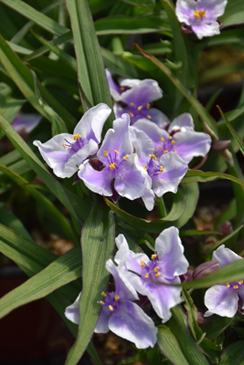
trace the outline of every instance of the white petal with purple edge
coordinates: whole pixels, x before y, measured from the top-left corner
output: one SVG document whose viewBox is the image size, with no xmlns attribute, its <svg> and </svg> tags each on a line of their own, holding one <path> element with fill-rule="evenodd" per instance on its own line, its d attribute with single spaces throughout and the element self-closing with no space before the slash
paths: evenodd
<svg viewBox="0 0 244 365">
<path fill-rule="evenodd" d="M 176 15 L 179 21 L 182 22 L 186 23 L 187 25 L 191 25 L 191 19 L 193 14 L 194 14 L 196 7 L 196 1 L 194 0 L 177 0 L 176 7 Z"/>
<path fill-rule="evenodd" d="M 161 89 L 158 84 L 157 81 L 150 79 L 144 79 L 139 83 L 135 85 L 130 89 L 124 92 L 121 97 L 121 101 L 122 101 L 128 105 L 132 102 L 137 106 L 144 105 L 151 102 L 159 99 L 162 98 L 163 94 Z"/>
<path fill-rule="evenodd" d="M 208 309 L 204 316 L 207 317 L 212 314 L 216 314 L 220 316 L 225 317 L 232 318 L 237 311 L 238 307 L 238 301 L 239 299 L 237 291 L 234 291 L 225 285 L 215 285 L 206 291 L 204 301 L 205 305 Z"/>
<path fill-rule="evenodd" d="M 146 208 L 148 211 L 152 211 L 154 207 L 155 203 L 155 195 L 152 189 L 147 189 L 143 195 L 142 194 L 142 199 L 144 203 Z"/>
<path fill-rule="evenodd" d="M 240 260 L 243 259 L 242 257 L 238 255 L 234 252 L 228 248 L 225 247 L 225 245 L 221 245 L 218 249 L 213 252 L 212 261 L 218 261 L 219 263 L 219 269 L 229 264 Z"/>
<path fill-rule="evenodd" d="M 79 324 L 79 303 L 81 295 L 81 292 L 76 299 L 74 303 L 67 307 L 66 306 L 65 313 L 65 317 L 75 324 Z"/>
<path fill-rule="evenodd" d="M 155 327 L 154 323 L 150 317 L 146 315 L 140 307 L 134 303 L 130 302 L 125 302 L 121 307 L 119 312 L 112 315 L 109 321 L 109 326 L 110 330 L 119 336 L 134 343 L 138 349 L 142 349 L 155 346 L 157 339 L 157 333 L 158 329 Z"/>
<path fill-rule="evenodd" d="M 183 113 L 174 119 L 170 124 L 168 131 L 170 133 L 173 131 L 179 130 L 179 128 L 182 132 L 186 131 L 185 127 L 192 128 L 190 129 L 194 130 L 194 122 L 192 117 L 191 114 L 187 113 Z"/>
<path fill-rule="evenodd" d="M 219 23 L 216 21 L 210 24 L 207 24 L 203 22 L 202 22 L 198 24 L 193 24 L 191 28 L 198 38 L 198 39 L 202 39 L 203 37 L 216 35 L 221 33 L 220 32 L 219 27 Z"/>
</svg>

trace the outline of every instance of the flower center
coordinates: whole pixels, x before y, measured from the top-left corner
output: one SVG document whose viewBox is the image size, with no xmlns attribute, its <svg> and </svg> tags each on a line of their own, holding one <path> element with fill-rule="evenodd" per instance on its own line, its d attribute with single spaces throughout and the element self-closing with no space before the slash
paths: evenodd
<svg viewBox="0 0 244 365">
<path fill-rule="evenodd" d="M 119 302 L 120 296 L 114 292 L 108 293 L 104 293 L 104 291 L 101 295 L 105 298 L 97 303 L 101 305 L 104 307 L 108 307 L 111 312 L 114 312 L 117 308 L 119 304 Z"/>
<path fill-rule="evenodd" d="M 74 142 L 69 142 L 69 141 L 65 139 L 65 142 L 67 143 L 63 143 L 64 150 L 67 146 L 68 150 L 69 156 L 70 157 L 79 151 L 82 147 L 88 143 L 88 141 L 87 140 L 82 138 L 79 134 L 77 134 L 73 136 Z"/>
<path fill-rule="evenodd" d="M 151 259 L 148 263 L 146 263 L 143 261 L 142 260 L 140 264 L 143 270 L 143 272 L 142 276 L 145 279 L 157 280 L 161 275 L 161 269 L 158 262 L 158 258 L 156 254 L 153 254 L 151 257 L 152 261 Z"/>
<path fill-rule="evenodd" d="M 240 282 L 229 283 L 231 284 L 227 283 L 226 282 L 226 287 L 231 289 L 235 289 L 235 290 L 239 289 L 239 288 L 244 282 L 244 281 L 238 281 Z"/>
<path fill-rule="evenodd" d="M 152 117 L 149 110 L 151 106 L 150 103 L 139 105 L 132 102 L 127 106 L 128 114 L 130 115 L 131 119 L 131 124 L 132 124 L 141 118 L 146 118 L 150 120 L 152 119 Z"/>
<path fill-rule="evenodd" d="M 196 21 L 197 20 L 204 17 L 205 15 L 205 11 L 201 10 L 197 11 L 196 12 L 195 10 L 194 15 L 196 17 Z"/>
<path fill-rule="evenodd" d="M 151 178 L 157 176 L 163 172 L 164 170 L 163 166 L 161 166 L 157 163 L 155 155 L 149 155 L 151 158 L 148 164 L 143 166 L 143 167 L 148 173 Z"/>
<path fill-rule="evenodd" d="M 169 152 L 173 152 L 177 153 L 177 151 L 174 146 L 176 143 L 172 136 L 168 136 L 168 140 L 165 140 L 165 138 L 160 138 L 159 142 L 157 143 L 156 147 L 158 150 L 158 152 L 156 148 L 156 155 L 158 157 L 159 157 L 163 154 L 165 154 Z"/>
<path fill-rule="evenodd" d="M 120 153 L 119 151 L 115 149 L 114 152 L 103 151 L 104 156 L 107 158 L 107 165 L 110 171 L 116 171 L 117 174 L 119 170 L 119 166 L 129 158 L 129 156 L 128 155 L 122 156 L 124 157 L 120 156 L 119 157 Z"/>
</svg>

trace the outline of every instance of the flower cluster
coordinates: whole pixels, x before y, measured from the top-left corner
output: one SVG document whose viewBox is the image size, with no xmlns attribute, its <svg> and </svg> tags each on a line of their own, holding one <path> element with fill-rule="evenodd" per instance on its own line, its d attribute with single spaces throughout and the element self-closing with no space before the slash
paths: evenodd
<svg viewBox="0 0 244 365">
<path fill-rule="evenodd" d="M 163 231 L 155 241 L 155 252 L 151 257 L 151 261 L 144 253 L 135 253 L 130 250 L 125 238 L 121 233 L 116 239 L 116 243 L 118 250 L 114 259 L 118 266 L 115 266 L 111 259 L 106 262 L 106 269 L 113 275 L 115 283 L 115 292 L 102 293 L 102 299 L 99 303 L 102 307 L 98 321 L 95 328 L 95 332 L 102 333 L 106 333 L 110 330 L 120 336 L 134 343 L 139 348 L 153 347 L 157 340 L 157 328 L 152 320 L 134 301 L 139 299 L 137 292 L 147 297 L 151 303 L 155 311 L 164 323 L 170 319 L 171 315 L 170 309 L 180 302 L 181 287 L 171 286 L 173 284 L 180 284 L 180 280 L 179 275 L 186 273 L 188 265 L 188 263 L 183 253 L 184 248 L 180 241 L 178 229 L 173 226 Z M 65 314 L 68 319 L 75 323 L 79 323 L 79 295 L 75 302 L 66 309 Z"/>
</svg>

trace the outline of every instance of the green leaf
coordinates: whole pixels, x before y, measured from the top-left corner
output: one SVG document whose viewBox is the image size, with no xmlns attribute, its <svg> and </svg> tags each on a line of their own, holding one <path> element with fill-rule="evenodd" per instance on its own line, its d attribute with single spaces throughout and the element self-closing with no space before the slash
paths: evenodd
<svg viewBox="0 0 244 365">
<path fill-rule="evenodd" d="M 95 32 L 93 22 L 88 5 L 86 0 L 67 0 L 67 6 L 70 16 L 74 40 L 74 45 L 77 59 L 78 73 L 78 80 L 87 98 L 93 106 L 103 102 L 112 108 L 112 103 L 108 84 L 105 72 L 99 44 Z M 105 130 L 109 129 L 112 125 L 114 118 L 113 111 L 112 114 L 105 123 Z"/>
<path fill-rule="evenodd" d="M 228 241 L 231 241 L 232 237 L 233 237 L 238 234 L 243 227 L 243 225 L 241 225 L 241 226 L 234 230 L 232 233 L 225 237 L 224 238 L 213 245 L 208 253 L 208 255 L 211 255 L 213 251 L 217 249 L 220 245 L 225 244 L 228 248 Z"/>
<path fill-rule="evenodd" d="M 234 363 L 235 365 L 239 365 L 243 363 L 244 355 L 244 341 L 239 341 L 232 344 L 226 348 L 221 357 L 220 365 L 231 365 Z"/>
<path fill-rule="evenodd" d="M 186 174 L 181 183 L 183 184 L 185 183 L 200 182 L 204 183 L 205 182 L 212 181 L 218 178 L 220 179 L 229 180 L 240 185 L 244 187 L 244 182 L 239 179 L 236 177 L 229 174 L 224 173 L 208 172 L 204 172 L 200 170 L 188 170 L 187 174 Z"/>
<path fill-rule="evenodd" d="M 77 339 L 70 351 L 67 358 L 66 365 L 76 365 L 86 348 L 89 342 L 94 330 L 99 314 L 101 308 L 97 303 L 101 297 L 101 292 L 105 291 L 108 283 L 109 275 L 105 268 L 105 264 L 108 259 L 112 257 L 114 245 L 114 220 L 112 215 L 103 203 L 102 198 L 98 197 L 94 202 L 94 205 L 91 213 L 82 230 L 81 240 L 82 252 L 82 263 L 83 271 L 82 273 L 83 285 L 79 308 L 80 310 L 79 329 Z"/>
<path fill-rule="evenodd" d="M 150 13 L 148 13 L 144 16 L 136 18 L 131 17 L 117 16 L 109 17 L 97 20 L 94 24 L 97 35 L 124 34 L 135 34 L 156 32 L 165 31 L 171 31 L 168 20 L 167 15 L 164 11 L 157 11 Z"/>
<path fill-rule="evenodd" d="M 240 24 L 244 23 L 244 4 L 242 0 L 228 0 L 228 1 L 224 14 L 218 19 L 222 22 L 223 26 L 224 27 L 232 25 Z"/>
<path fill-rule="evenodd" d="M 0 223 L 10 228 L 20 234 L 24 237 L 30 240 L 32 240 L 31 236 L 29 234 L 20 220 L 13 214 L 11 210 L 10 210 L 2 203 L 0 203 Z"/>
<path fill-rule="evenodd" d="M 206 337 L 212 341 L 213 341 L 217 339 L 217 337 L 225 331 L 225 329 L 234 324 L 237 320 L 236 318 L 232 318 L 222 317 L 215 315 L 214 315 L 209 318 L 209 319 L 211 322 L 211 324 L 204 325 L 204 330 L 207 334 Z"/>
</svg>

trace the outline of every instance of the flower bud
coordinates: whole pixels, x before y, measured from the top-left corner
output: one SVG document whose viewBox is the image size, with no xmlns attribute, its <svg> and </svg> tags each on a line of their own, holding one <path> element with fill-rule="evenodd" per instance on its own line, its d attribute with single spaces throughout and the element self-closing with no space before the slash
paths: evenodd
<svg viewBox="0 0 244 365">
<path fill-rule="evenodd" d="M 209 325 L 211 324 L 211 320 L 208 318 L 204 317 L 204 313 L 206 312 L 202 312 L 204 311 L 198 309 L 197 312 L 197 322 L 199 326 L 208 325 Z"/>
<path fill-rule="evenodd" d="M 212 149 L 218 152 L 224 151 L 224 150 L 228 148 L 231 142 L 231 140 L 228 140 L 224 141 L 216 141 L 212 142 Z"/>
<path fill-rule="evenodd" d="M 192 276 L 193 279 L 198 279 L 203 278 L 216 271 L 219 269 L 219 263 L 216 261 L 208 261 L 210 262 L 206 262 L 202 264 L 201 264 L 197 267 L 195 269 Z"/>
<path fill-rule="evenodd" d="M 218 227 L 218 231 L 225 237 L 232 233 L 233 232 L 233 228 L 231 222 L 227 221 L 223 223 Z"/>
</svg>

